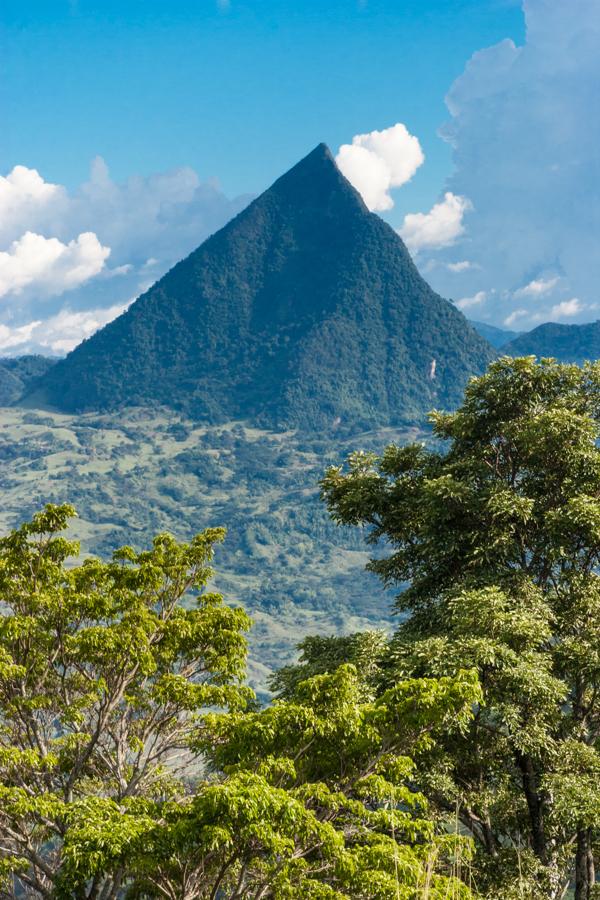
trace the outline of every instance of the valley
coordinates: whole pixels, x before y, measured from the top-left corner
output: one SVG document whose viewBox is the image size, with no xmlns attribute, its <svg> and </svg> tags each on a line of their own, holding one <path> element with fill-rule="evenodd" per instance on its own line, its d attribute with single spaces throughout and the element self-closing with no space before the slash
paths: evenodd
<svg viewBox="0 0 600 900">
<path fill-rule="evenodd" d="M 0 457 L 2 461 L 0 531 L 5 534 L 47 503 L 72 503 L 79 513 L 70 530 L 81 543 L 82 555 L 106 556 L 123 543 L 142 550 L 156 533 L 166 530 L 185 541 L 204 527 L 226 525 L 229 534 L 216 555 L 214 587 L 223 593 L 228 603 L 242 604 L 256 623 L 251 633 L 250 668 L 252 684 L 262 692 L 271 669 L 293 659 L 297 641 L 307 634 L 349 633 L 364 628 L 390 628 L 392 593 L 386 594 L 375 576 L 363 570 L 369 556 L 360 531 L 334 525 L 318 497 L 318 482 L 328 465 L 337 464 L 353 449 L 379 449 L 389 442 L 426 438 L 418 429 L 383 429 L 327 440 L 290 431 L 268 431 L 238 421 L 219 425 L 197 424 L 165 407 L 155 411 L 133 408 L 113 414 L 70 415 L 5 407 L 0 412 Z"/>
</svg>

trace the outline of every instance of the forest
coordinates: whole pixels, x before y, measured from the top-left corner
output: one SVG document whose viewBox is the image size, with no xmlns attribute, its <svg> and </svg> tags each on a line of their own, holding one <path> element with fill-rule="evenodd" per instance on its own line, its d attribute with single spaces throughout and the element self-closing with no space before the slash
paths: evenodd
<svg viewBox="0 0 600 900">
<path fill-rule="evenodd" d="M 372 551 L 368 568 L 396 598 L 392 628 L 336 636 L 308 634 L 300 641 L 297 660 L 271 675 L 269 696 L 258 698 L 247 682 L 246 658 L 253 623 L 245 610 L 212 589 L 213 551 L 227 537 L 223 528 L 205 528 L 188 542 L 160 532 L 147 550 L 118 547 L 109 559 L 83 558 L 67 530 L 76 510 L 68 504 L 49 503 L 0 541 L 0 897 L 211 900 L 303 898 L 377 900 L 517 900 L 600 897 L 596 882 L 600 805 L 600 364 L 572 365 L 546 359 L 502 357 L 470 383 L 456 412 L 431 414 L 432 440 L 391 444 L 378 450 L 353 452 L 321 473 L 321 500 L 337 527 L 361 529 Z"/>
</svg>

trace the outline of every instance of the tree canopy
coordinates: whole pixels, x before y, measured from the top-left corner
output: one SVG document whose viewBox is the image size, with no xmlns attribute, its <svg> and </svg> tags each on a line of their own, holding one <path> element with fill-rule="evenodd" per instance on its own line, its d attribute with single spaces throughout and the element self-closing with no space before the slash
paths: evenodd
<svg viewBox="0 0 600 900">
<path fill-rule="evenodd" d="M 321 490 L 334 518 L 345 525 L 364 525 L 370 542 L 384 547 L 369 567 L 398 591 L 396 632 L 306 637 L 298 660 L 273 675 L 274 700 L 262 708 L 245 682 L 247 615 L 210 590 L 210 563 L 223 529 L 207 529 L 185 544 L 159 534 L 148 551 L 118 548 L 110 561 L 72 559 L 78 547 L 63 536 L 72 508 L 50 506 L 0 541 L 0 897 L 94 900 L 242 900 L 283 900 L 297 896 L 335 900 L 473 900 L 560 900 L 574 887 L 576 900 L 597 897 L 596 871 L 600 829 L 600 364 L 579 367 L 546 360 L 503 358 L 468 385 L 463 405 L 453 414 L 432 413 L 433 443 L 386 447 L 382 455 L 357 453 L 325 474 Z"/>
<path fill-rule="evenodd" d="M 417 759 L 417 784 L 440 811 L 455 812 L 476 843 L 474 867 L 479 889 L 491 897 L 561 898 L 574 875 L 578 900 L 593 897 L 600 807 L 600 454 L 600 364 L 578 366 L 528 358 L 504 358 L 492 364 L 487 374 L 470 382 L 463 405 L 454 413 L 431 415 L 437 446 L 389 446 L 381 456 L 354 453 L 345 468 L 330 468 L 322 484 L 323 494 L 336 521 L 367 526 L 369 542 L 385 541 L 389 552 L 369 565 L 386 583 L 403 585 L 396 604 L 402 620 L 386 652 L 378 655 L 379 691 L 405 677 L 451 677 L 463 667 L 476 668 L 484 694 L 466 733 L 451 733 Z M 288 678 L 302 678 L 302 666 Z"/>
<path fill-rule="evenodd" d="M 223 529 L 208 529 L 186 544 L 159 534 L 148 552 L 122 546 L 108 563 L 91 558 L 74 565 L 77 546 L 62 535 L 73 508 L 49 506 L 0 542 L 0 896 L 92 900 L 135 898 L 182 900 L 238 898 L 378 898 L 386 900 L 472 896 L 462 873 L 469 867 L 470 840 L 443 827 L 423 794 L 414 788 L 414 755 L 433 747 L 440 733 L 465 731 L 481 692 L 474 671 L 461 670 L 451 677 L 406 679 L 370 698 L 351 664 L 296 682 L 286 698 L 260 710 L 244 680 L 248 616 L 207 589 L 214 546 L 224 537 Z"/>
</svg>

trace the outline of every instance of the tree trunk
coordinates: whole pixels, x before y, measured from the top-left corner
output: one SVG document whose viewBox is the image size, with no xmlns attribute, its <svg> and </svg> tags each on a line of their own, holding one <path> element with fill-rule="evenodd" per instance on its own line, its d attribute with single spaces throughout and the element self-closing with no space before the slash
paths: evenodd
<svg viewBox="0 0 600 900">
<path fill-rule="evenodd" d="M 529 813 L 532 848 L 538 859 L 544 864 L 548 864 L 548 850 L 545 832 L 544 813 L 544 806 L 539 791 L 539 778 L 530 758 L 521 754 L 517 754 L 516 760 L 522 775 L 522 783 Z"/>
<path fill-rule="evenodd" d="M 575 900 L 590 900 L 592 889 L 595 883 L 595 868 L 592 845 L 591 829 L 581 829 L 577 835 L 577 841 L 575 875 L 576 882 L 575 893 Z"/>
</svg>

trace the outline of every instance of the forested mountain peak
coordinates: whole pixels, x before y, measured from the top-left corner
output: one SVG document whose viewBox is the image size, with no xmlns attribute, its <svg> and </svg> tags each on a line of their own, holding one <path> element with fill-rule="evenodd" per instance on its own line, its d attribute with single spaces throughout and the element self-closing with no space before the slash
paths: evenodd
<svg viewBox="0 0 600 900">
<path fill-rule="evenodd" d="M 453 305 L 435 294 L 419 274 L 398 234 L 365 206 L 364 201 L 339 170 L 328 148 L 322 143 L 225 226 L 142 295 L 124 314 L 79 346 L 42 379 L 32 399 L 69 412 L 115 409 L 127 405 L 165 405 L 180 409 L 198 420 L 221 421 L 238 417 L 277 427 L 329 428 L 333 426 L 366 427 L 420 421 L 432 406 L 456 407 L 469 376 L 483 371 L 494 352 Z"/>
</svg>

